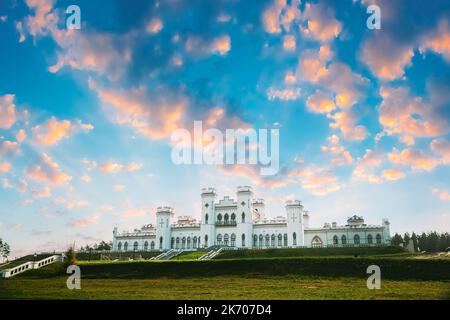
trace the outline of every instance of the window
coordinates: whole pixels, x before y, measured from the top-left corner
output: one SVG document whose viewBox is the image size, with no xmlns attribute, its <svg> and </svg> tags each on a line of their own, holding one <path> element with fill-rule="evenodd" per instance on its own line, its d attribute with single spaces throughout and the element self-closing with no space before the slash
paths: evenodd
<svg viewBox="0 0 450 320">
<path fill-rule="evenodd" d="M 178 236 L 176 239 L 176 249 L 179 249 L 180 247 L 180 240 Z"/>
<path fill-rule="evenodd" d="M 288 239 L 287 234 L 284 234 L 284 246 L 287 247 L 288 245 Z"/>
<path fill-rule="evenodd" d="M 217 245 L 221 245 L 222 243 L 222 236 L 223 235 L 219 234 L 217 236 Z"/>
<path fill-rule="evenodd" d="M 257 247 L 257 243 L 258 239 L 257 235 L 254 235 L 253 238 L 253 247 Z"/>
<path fill-rule="evenodd" d="M 190 249 L 191 247 L 191 239 L 189 236 L 187 239 L 187 249 Z"/>
<path fill-rule="evenodd" d="M 139 250 L 138 249 L 138 242 L 134 242 L 133 249 L 135 251 Z"/>
<path fill-rule="evenodd" d="M 172 237 L 171 240 L 171 249 L 174 249 L 175 241 L 174 237 Z"/>
<path fill-rule="evenodd" d="M 160 237 L 159 242 L 159 249 L 163 249 L 163 237 Z"/>
<path fill-rule="evenodd" d="M 381 244 L 382 243 L 382 239 L 380 234 L 377 234 L 376 237 L 376 242 L 377 244 Z"/>
<path fill-rule="evenodd" d="M 280 233 L 278 236 L 278 247 L 281 247 L 282 245 L 282 236 Z"/>
<path fill-rule="evenodd" d="M 275 236 L 276 235 L 272 234 L 271 239 L 271 246 L 274 247 L 275 247 Z"/>
<path fill-rule="evenodd" d="M 222 220 L 222 215 L 220 214 L 218 214 L 217 219 L 217 221 L 221 222 Z"/>
<path fill-rule="evenodd" d="M 319 236 L 315 236 L 312 240 L 311 244 L 313 248 L 314 247 L 321 247 L 323 243 L 320 237 Z"/>
<path fill-rule="evenodd" d="M 122 247 L 122 243 L 120 241 L 118 244 L 118 251 L 121 251 Z"/>
<path fill-rule="evenodd" d="M 236 220 L 236 216 L 233 212 L 231 215 L 231 221 L 233 224 Z"/>
<path fill-rule="evenodd" d="M 180 248 L 185 249 L 186 247 L 186 239 L 184 236 L 182 239 L 182 247 Z"/>
<path fill-rule="evenodd" d="M 231 246 L 234 247 L 235 247 L 236 243 L 235 245 L 236 239 L 236 235 L 233 233 L 231 236 Z"/>
<path fill-rule="evenodd" d="M 246 213 L 242 212 L 242 223 L 245 223 L 245 214 Z"/>
<path fill-rule="evenodd" d="M 197 247 L 197 237 L 194 237 L 193 240 L 193 248 L 196 249 Z"/>
<path fill-rule="evenodd" d="M 347 240 L 345 235 L 342 235 L 341 240 L 342 244 L 345 245 L 347 244 Z"/>
<path fill-rule="evenodd" d="M 226 213 L 224 216 L 224 223 L 227 224 L 229 223 L 229 215 Z"/>
<path fill-rule="evenodd" d="M 225 246 L 228 246 L 229 244 L 229 236 L 230 235 L 226 234 L 224 236 L 224 242 Z"/>
<path fill-rule="evenodd" d="M 338 238 L 336 234 L 333 238 L 333 245 L 338 245 Z"/>
<path fill-rule="evenodd" d="M 263 238 L 264 240 L 263 235 L 260 235 L 259 238 L 259 248 L 262 248 L 263 246 Z"/>
<path fill-rule="evenodd" d="M 204 244 L 206 248 L 208 245 L 208 237 L 209 236 L 205 235 L 205 239 Z"/>
<path fill-rule="evenodd" d="M 355 245 L 359 245 L 360 243 L 360 239 L 359 235 L 356 234 L 354 237 L 354 243 Z"/>
<path fill-rule="evenodd" d="M 265 237 L 265 247 L 269 247 L 270 245 L 270 236 L 267 234 Z"/>
<path fill-rule="evenodd" d="M 145 241 L 144 246 L 144 251 L 147 251 L 148 249 L 148 243 L 149 242 Z"/>
<path fill-rule="evenodd" d="M 295 231 L 293 234 L 293 245 L 296 246 L 297 244 L 297 239 Z"/>
<path fill-rule="evenodd" d="M 128 244 L 129 243 L 125 242 L 124 247 L 124 251 L 128 251 Z"/>
<path fill-rule="evenodd" d="M 241 246 L 244 247 L 245 247 L 245 234 L 242 234 L 242 242 Z"/>
<path fill-rule="evenodd" d="M 370 233 L 367 237 L 367 240 L 368 244 L 372 244 L 373 243 L 373 239 L 371 234 Z"/>
<path fill-rule="evenodd" d="M 208 219 L 209 217 L 207 213 L 205 216 L 205 224 L 208 224 Z"/>
<path fill-rule="evenodd" d="M 155 248 L 155 243 L 153 240 L 151 243 L 151 250 L 154 250 Z"/>
</svg>

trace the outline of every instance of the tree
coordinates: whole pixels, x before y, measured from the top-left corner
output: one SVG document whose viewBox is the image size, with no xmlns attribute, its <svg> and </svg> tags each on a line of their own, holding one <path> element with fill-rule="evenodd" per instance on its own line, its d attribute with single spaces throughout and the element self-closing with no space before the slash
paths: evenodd
<svg viewBox="0 0 450 320">
<path fill-rule="evenodd" d="M 391 245 L 397 246 L 404 243 L 403 242 L 402 236 L 396 233 L 392 238 L 391 241 Z"/>
<path fill-rule="evenodd" d="M 74 247 L 70 247 L 66 252 L 66 263 L 69 265 L 76 265 L 77 263 L 76 255 L 76 251 L 75 251 Z"/>
<path fill-rule="evenodd" d="M 107 251 L 111 250 L 112 244 L 112 242 L 106 243 L 105 241 L 101 241 L 98 245 L 95 246 L 95 249 L 98 250 Z"/>
<path fill-rule="evenodd" d="M 4 241 L 0 238 L 0 256 L 4 259 L 6 259 L 10 254 L 10 248 L 9 244 Z"/>
<path fill-rule="evenodd" d="M 414 247 L 414 251 L 417 252 L 418 250 L 418 239 L 417 235 L 413 232 L 411 236 L 411 238 L 413 242 Z"/>
</svg>

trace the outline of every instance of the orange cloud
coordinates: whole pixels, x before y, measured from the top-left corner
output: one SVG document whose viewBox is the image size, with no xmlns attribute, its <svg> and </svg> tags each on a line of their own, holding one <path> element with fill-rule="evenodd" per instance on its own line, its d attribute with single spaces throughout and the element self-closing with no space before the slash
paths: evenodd
<svg viewBox="0 0 450 320">
<path fill-rule="evenodd" d="M 16 116 L 14 100 L 15 100 L 15 96 L 11 94 L 5 94 L 7 95 L 0 96 L 0 129 L 8 129 L 12 127 L 12 126 L 16 121 Z"/>
<path fill-rule="evenodd" d="M 387 180 L 392 181 L 398 180 L 404 177 L 405 177 L 405 175 L 402 171 L 395 169 L 385 169 L 387 170 L 383 170 L 382 173 L 383 177 Z"/>
<path fill-rule="evenodd" d="M 344 137 L 348 140 L 353 140 L 358 141 L 363 140 L 368 136 L 367 130 L 364 126 L 360 125 L 355 125 L 357 120 L 355 116 L 352 112 L 346 111 L 340 111 L 342 112 L 337 112 L 333 114 L 327 114 L 327 117 L 335 121 L 329 125 L 334 129 L 339 129 Z"/>
<path fill-rule="evenodd" d="M 217 53 L 221 55 L 224 55 L 228 53 L 231 49 L 231 41 L 229 36 L 228 35 L 224 35 L 217 38 L 213 39 L 213 41 L 210 48 L 211 53 Z"/>
<path fill-rule="evenodd" d="M 6 140 L 7 141 L 3 141 L 0 145 L 0 156 L 15 156 L 20 154 L 21 152 L 21 150 L 18 143 Z"/>
<path fill-rule="evenodd" d="M 102 173 L 106 174 L 117 173 L 126 171 L 129 172 L 133 172 L 141 169 L 143 165 L 139 163 L 134 163 L 134 162 L 127 165 L 125 165 L 118 163 L 112 162 L 109 162 L 99 165 L 99 169 Z"/>
<path fill-rule="evenodd" d="M 26 172 L 28 178 L 37 181 L 42 182 L 46 182 L 50 183 L 54 185 L 63 185 L 71 181 L 72 177 L 68 175 L 61 171 L 58 164 L 48 155 L 45 153 L 41 155 L 40 161 L 34 166 L 28 168 Z"/>
<path fill-rule="evenodd" d="M 355 179 L 360 180 L 366 181 L 373 184 L 377 184 L 382 183 L 382 179 L 374 173 L 374 169 L 380 166 L 382 162 L 382 155 L 370 149 L 366 149 L 365 155 L 361 158 L 358 158 L 357 163 L 352 175 Z"/>
<path fill-rule="evenodd" d="M 18 143 L 22 143 L 26 138 L 27 136 L 25 131 L 23 130 L 25 129 L 20 129 L 16 135 L 16 139 Z"/>
<path fill-rule="evenodd" d="M 302 15 L 302 19 L 307 20 L 307 27 L 301 27 L 302 34 L 306 36 L 314 39 L 321 42 L 327 42 L 332 40 L 338 37 L 341 32 L 342 28 L 341 23 L 334 18 L 334 13 L 332 8 L 326 6 L 319 3 L 317 4 L 306 3 L 305 8 Z"/>
<path fill-rule="evenodd" d="M 157 18 L 153 18 L 149 23 L 146 28 L 147 32 L 153 34 L 159 33 L 163 28 L 163 23 L 161 19 Z"/>
<path fill-rule="evenodd" d="M 450 29 L 448 20 L 442 20 L 439 25 L 437 29 L 430 33 L 424 36 L 422 42 L 419 49 L 421 52 L 425 52 L 426 50 L 430 50 L 442 55 L 447 61 L 450 61 Z"/>
<path fill-rule="evenodd" d="M 431 190 L 433 191 L 431 192 L 438 194 L 440 200 L 445 201 L 450 201 L 450 193 L 446 191 L 435 188 Z"/>
<path fill-rule="evenodd" d="M 442 139 L 436 139 L 431 142 L 431 149 L 435 152 L 440 156 L 442 160 L 441 161 L 445 164 L 450 164 L 450 141 Z"/>
<path fill-rule="evenodd" d="M 419 170 L 430 171 L 434 169 L 435 167 L 439 165 L 439 160 L 425 154 L 419 150 L 409 149 L 405 149 L 401 151 L 401 152 L 394 148 L 393 152 L 389 153 L 388 157 L 391 162 L 398 165 L 409 166 L 414 170 Z"/>
<path fill-rule="evenodd" d="M 91 215 L 85 218 L 79 219 L 74 219 L 70 222 L 68 224 L 69 227 L 80 228 L 84 228 L 90 225 L 94 225 L 98 223 L 100 220 L 100 215 L 96 214 L 92 215 Z"/>
<path fill-rule="evenodd" d="M 309 110 L 314 112 L 321 113 L 329 113 L 334 110 L 336 109 L 336 107 L 332 99 L 331 99 L 323 92 L 319 90 L 315 90 L 317 91 L 312 95 L 307 98 L 306 105 Z"/>
<path fill-rule="evenodd" d="M 296 41 L 295 36 L 291 35 L 287 35 L 283 37 L 283 46 L 284 50 L 290 51 L 294 51 L 296 48 Z"/>
<path fill-rule="evenodd" d="M 51 190 L 47 187 L 43 187 L 45 188 L 37 190 L 32 190 L 31 192 L 34 198 L 47 198 L 52 196 Z"/>
<path fill-rule="evenodd" d="M 353 158 L 349 152 L 342 146 L 339 143 L 339 137 L 335 135 L 333 135 L 328 138 L 328 140 L 330 144 L 329 146 L 322 146 L 321 149 L 324 152 L 334 155 L 334 156 L 331 161 L 332 164 L 337 166 L 346 165 L 353 163 Z"/>
<path fill-rule="evenodd" d="M 11 164 L 7 162 L 2 162 L 4 163 L 0 163 L 0 173 L 7 173 L 9 172 L 11 168 Z"/>
<path fill-rule="evenodd" d="M 92 130 L 93 126 L 89 124 L 84 124 L 78 120 L 74 125 L 71 121 L 67 120 L 58 121 L 56 118 L 53 117 L 48 120 L 42 125 L 35 126 L 32 130 L 33 134 L 33 138 L 36 143 L 43 145 L 55 145 L 63 139 L 67 139 L 72 135 L 80 131 L 86 132 Z"/>
<path fill-rule="evenodd" d="M 313 166 L 309 166 L 299 169 L 295 169 L 289 172 L 288 176 L 299 181 L 303 189 L 306 190 L 312 194 L 318 196 L 322 196 L 332 192 L 339 191 L 342 187 L 337 177 L 333 175 L 331 171 L 325 168 L 321 168 Z"/>
</svg>

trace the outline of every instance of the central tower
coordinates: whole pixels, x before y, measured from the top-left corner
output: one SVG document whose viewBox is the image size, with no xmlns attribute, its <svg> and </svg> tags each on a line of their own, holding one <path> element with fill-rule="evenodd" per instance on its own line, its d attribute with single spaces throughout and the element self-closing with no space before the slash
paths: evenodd
<svg viewBox="0 0 450 320">
<path fill-rule="evenodd" d="M 215 206 L 216 196 L 217 198 L 216 190 L 213 188 L 203 188 L 201 194 L 202 203 L 202 207 L 201 214 L 202 214 L 201 221 L 201 235 L 200 246 L 204 247 L 208 247 L 214 244 L 215 234 L 215 225 L 216 221 Z"/>
</svg>

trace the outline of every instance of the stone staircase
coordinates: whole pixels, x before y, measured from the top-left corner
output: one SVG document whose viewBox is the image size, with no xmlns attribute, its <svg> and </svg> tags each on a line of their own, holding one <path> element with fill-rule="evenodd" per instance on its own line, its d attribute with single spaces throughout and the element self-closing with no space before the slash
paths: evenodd
<svg viewBox="0 0 450 320">
<path fill-rule="evenodd" d="M 222 247 L 212 247 L 210 251 L 209 251 L 204 255 L 203 255 L 198 259 L 201 260 L 209 260 L 213 258 L 219 254 L 220 252 L 224 250 L 224 248 Z"/>
</svg>

